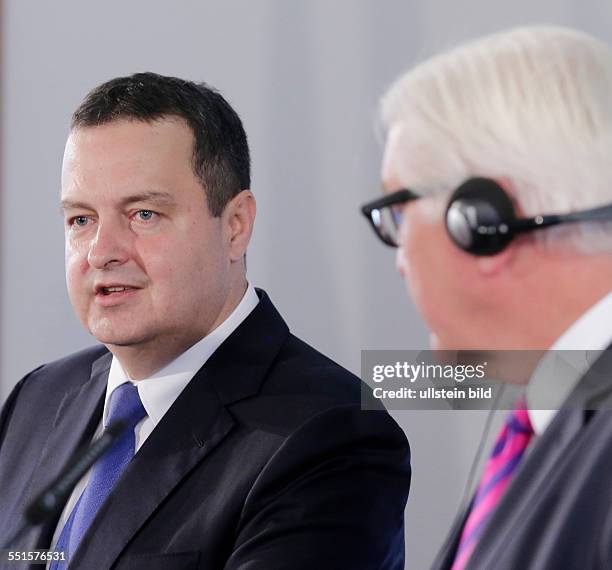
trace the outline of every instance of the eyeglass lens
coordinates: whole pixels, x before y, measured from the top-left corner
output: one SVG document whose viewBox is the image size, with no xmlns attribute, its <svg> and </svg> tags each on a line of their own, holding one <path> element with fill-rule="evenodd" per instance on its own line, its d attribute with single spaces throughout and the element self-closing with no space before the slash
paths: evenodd
<svg viewBox="0 0 612 570">
<path fill-rule="evenodd" d="M 399 243 L 399 230 L 401 223 L 401 207 L 393 206 L 372 210 L 371 217 L 373 222 L 379 234 L 383 239 L 396 245 Z"/>
</svg>

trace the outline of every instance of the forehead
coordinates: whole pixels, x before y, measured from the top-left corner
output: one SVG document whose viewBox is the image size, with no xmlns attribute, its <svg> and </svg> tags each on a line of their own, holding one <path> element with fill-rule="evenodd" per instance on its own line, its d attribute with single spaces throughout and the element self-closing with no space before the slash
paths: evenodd
<svg viewBox="0 0 612 570">
<path fill-rule="evenodd" d="M 173 186 L 183 179 L 194 179 L 192 167 L 193 143 L 193 135 L 186 123 L 180 119 L 165 118 L 150 123 L 130 120 L 121 120 L 98 126 L 76 128 L 70 134 L 66 144 L 62 168 L 62 194 L 75 191 L 81 187 L 93 188 L 106 187 L 120 188 L 124 186 L 133 189 L 133 185 L 160 185 Z"/>
<path fill-rule="evenodd" d="M 402 144 L 404 137 L 404 126 L 396 124 L 390 127 L 387 134 L 382 161 L 381 172 L 381 176 L 383 187 L 386 192 L 392 192 L 406 185 L 402 180 Z"/>
<path fill-rule="evenodd" d="M 435 195 L 449 191 L 467 177 L 466 164 L 447 135 L 431 127 L 420 125 L 418 121 L 413 120 L 394 124 L 388 130 L 381 168 L 383 186 L 386 192 L 392 192 L 403 187 L 409 188 L 421 195 Z"/>
</svg>

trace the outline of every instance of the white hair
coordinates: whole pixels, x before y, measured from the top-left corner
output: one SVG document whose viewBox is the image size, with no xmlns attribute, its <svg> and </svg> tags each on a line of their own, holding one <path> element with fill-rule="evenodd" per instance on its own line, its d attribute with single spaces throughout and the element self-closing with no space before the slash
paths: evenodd
<svg viewBox="0 0 612 570">
<path fill-rule="evenodd" d="M 387 129 L 399 125 L 403 126 L 401 141 L 406 160 L 395 165 L 404 182 L 425 193 L 451 191 L 471 176 L 483 176 L 505 181 L 524 214 L 561 213 L 612 203 L 612 50 L 602 42 L 582 32 L 558 27 L 527 27 L 496 34 L 459 47 L 425 61 L 398 79 L 381 100 L 381 116 Z M 612 223 L 582 223 L 536 232 L 546 243 L 565 235 L 578 251 L 612 251 Z"/>
</svg>

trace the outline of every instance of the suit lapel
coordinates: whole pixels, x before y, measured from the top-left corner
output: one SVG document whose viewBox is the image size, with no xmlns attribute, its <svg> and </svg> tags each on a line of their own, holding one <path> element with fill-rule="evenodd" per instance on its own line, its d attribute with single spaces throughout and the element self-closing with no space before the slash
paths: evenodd
<svg viewBox="0 0 612 570">
<path fill-rule="evenodd" d="M 112 356 L 108 353 L 93 362 L 90 379 L 79 388 L 67 393 L 59 407 L 55 422 L 33 476 L 28 499 L 28 503 L 55 479 L 80 447 L 89 443 L 101 418 L 107 379 Z M 41 526 L 32 536 L 32 543 L 39 548 L 47 548 L 51 541 L 59 516 L 58 512 L 58 517 L 51 519 Z"/>
<path fill-rule="evenodd" d="M 564 403 L 549 426 L 538 439 L 517 471 L 491 517 L 470 559 L 467 568 L 481 568 L 493 563 L 506 546 L 506 538 L 512 531 L 512 527 L 527 516 L 536 500 L 561 463 L 562 459 L 570 453 L 570 446 L 575 445 L 589 418 L 588 410 L 595 410 L 612 392 L 612 383 L 610 379 L 612 368 L 612 352 L 609 346 L 586 373 Z"/>
<path fill-rule="evenodd" d="M 467 568 L 481 568 L 494 563 L 496 554 L 504 548 L 504 538 L 517 521 L 516 514 L 525 512 L 531 502 L 531 492 L 536 492 L 540 488 L 538 482 L 549 477 L 558 461 L 585 425 L 588 417 L 584 410 L 595 410 L 605 398 L 609 398 L 612 393 L 612 383 L 610 377 L 612 366 L 612 345 L 601 355 L 580 381 L 543 435 L 538 440 L 516 473 L 492 515 L 468 563 Z M 452 567 L 463 527 L 471 508 L 471 502 L 469 507 L 461 512 L 456 518 L 450 532 L 433 565 L 432 569 L 446 569 Z"/>
<path fill-rule="evenodd" d="M 432 570 L 441 570 L 451 568 L 453 563 L 463 527 L 471 508 L 471 501 L 468 508 L 460 511 L 460 512 L 455 518 L 450 531 L 442 547 L 436 557 L 432 566 Z"/>
<path fill-rule="evenodd" d="M 568 407 L 583 410 L 596 410 L 607 406 L 602 406 L 602 402 L 609 399 L 612 394 L 612 345 L 610 345 L 599 357 L 589 369 L 583 378 L 568 399 Z"/>
<path fill-rule="evenodd" d="M 268 369 L 288 334 L 286 325 L 265 294 L 259 290 L 260 303 L 245 320 L 219 348 L 196 374 L 165 415 L 138 452 L 100 510 L 74 556 L 71 568 L 110 568 L 138 530 L 186 475 L 198 465 L 231 431 L 235 421 L 226 407 L 239 400 L 253 396 L 258 392 Z"/>
</svg>

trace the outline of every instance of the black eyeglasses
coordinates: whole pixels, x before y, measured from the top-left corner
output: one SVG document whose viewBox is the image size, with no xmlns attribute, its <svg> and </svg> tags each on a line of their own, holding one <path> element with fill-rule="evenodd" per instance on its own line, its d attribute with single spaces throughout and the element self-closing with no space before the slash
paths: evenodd
<svg viewBox="0 0 612 570">
<path fill-rule="evenodd" d="M 399 230 L 401 222 L 401 213 L 403 205 L 407 202 L 421 198 L 421 196 L 408 189 L 402 189 L 393 193 L 365 204 L 361 207 L 361 211 L 369 221 L 377 236 L 387 245 L 393 247 L 399 247 Z"/>
</svg>

